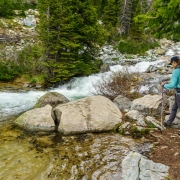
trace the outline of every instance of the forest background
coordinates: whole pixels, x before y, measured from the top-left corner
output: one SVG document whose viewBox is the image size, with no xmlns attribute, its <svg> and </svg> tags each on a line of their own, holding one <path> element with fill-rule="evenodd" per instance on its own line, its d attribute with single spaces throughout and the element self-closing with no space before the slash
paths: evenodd
<svg viewBox="0 0 180 180">
<path fill-rule="evenodd" d="M 29 9 L 37 9 L 39 13 L 38 17 L 39 21 L 36 27 L 37 36 L 35 44 L 26 46 L 20 51 L 15 51 L 13 57 L 6 56 L 6 53 L 0 53 L 0 81 L 10 82 L 19 77 L 28 77 L 30 82 L 34 83 L 38 81 L 46 87 L 69 81 L 72 77 L 84 76 L 99 72 L 102 61 L 98 59 L 98 53 L 101 47 L 107 44 L 111 44 L 122 53 L 144 55 L 147 50 L 158 46 L 158 39 L 165 38 L 175 41 L 180 41 L 180 24 L 179 20 L 180 14 L 180 0 L 156 0 L 152 1 L 146 0 L 37 0 L 0 0 L 0 20 L 11 20 L 17 16 L 25 17 L 25 11 Z M 10 29 L 14 28 L 11 23 L 7 26 L 0 22 L 0 29 Z M 0 41 L 0 48 L 3 49 L 7 44 Z M 1 38 L 5 34 L 0 34 Z M 15 13 L 18 9 L 19 13 Z"/>
</svg>

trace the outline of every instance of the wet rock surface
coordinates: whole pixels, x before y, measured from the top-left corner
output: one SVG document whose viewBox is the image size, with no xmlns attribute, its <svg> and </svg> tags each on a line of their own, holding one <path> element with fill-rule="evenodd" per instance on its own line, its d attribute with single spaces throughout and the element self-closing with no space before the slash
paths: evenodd
<svg viewBox="0 0 180 180">
<path fill-rule="evenodd" d="M 24 131 L 11 124 L 5 124 L 0 127 L 0 165 L 1 169 L 0 174 L 0 179 L 16 179 L 20 180 L 29 179 L 41 179 L 45 180 L 56 179 L 75 179 L 111 179 L 113 180 L 120 179 L 121 175 L 121 163 L 123 158 L 131 151 L 137 151 L 141 148 L 142 153 L 149 151 L 152 146 L 145 140 L 141 139 L 137 140 L 127 137 L 123 137 L 117 134 L 108 133 L 94 134 L 88 134 L 73 136 L 63 136 L 56 132 L 46 133 L 48 132 L 30 132 Z"/>
</svg>

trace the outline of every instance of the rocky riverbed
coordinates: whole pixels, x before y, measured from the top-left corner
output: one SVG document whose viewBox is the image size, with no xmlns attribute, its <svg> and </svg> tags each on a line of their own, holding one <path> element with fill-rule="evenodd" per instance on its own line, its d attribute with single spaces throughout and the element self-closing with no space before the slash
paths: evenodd
<svg viewBox="0 0 180 180">
<path fill-rule="evenodd" d="M 24 131 L 15 126 L 11 123 L 6 123 L 0 126 L 0 165 L 1 169 L 0 174 L 0 180 L 15 179 L 21 180 L 30 179 L 37 180 L 41 179 L 45 180 L 52 179 L 61 179 L 65 180 L 74 179 L 113 179 L 113 180 L 120 179 L 121 175 L 121 163 L 123 158 L 131 151 L 141 152 L 141 154 L 146 153 L 152 148 L 152 144 L 145 138 L 134 140 L 128 137 L 124 137 L 118 134 L 109 133 L 93 134 L 88 134 L 72 136 L 62 136 L 56 132 L 51 132 L 47 133 L 43 132 L 30 132 Z"/>
</svg>

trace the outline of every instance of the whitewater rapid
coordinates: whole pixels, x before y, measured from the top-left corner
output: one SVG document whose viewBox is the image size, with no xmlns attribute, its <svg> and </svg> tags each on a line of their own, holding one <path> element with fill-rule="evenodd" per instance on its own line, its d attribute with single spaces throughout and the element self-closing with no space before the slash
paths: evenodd
<svg viewBox="0 0 180 180">
<path fill-rule="evenodd" d="M 140 62 L 135 65 L 126 67 L 119 65 L 110 66 L 110 70 L 109 72 L 94 74 L 91 75 L 86 77 L 82 77 L 74 78 L 68 83 L 63 85 L 56 88 L 45 91 L 36 91 L 32 90 L 28 92 L 0 92 L 0 121 L 4 119 L 6 117 L 10 115 L 15 115 L 23 112 L 32 108 L 35 104 L 38 99 L 46 93 L 51 91 L 52 92 L 58 92 L 62 94 L 66 97 L 71 101 L 84 97 L 91 96 L 95 91 L 94 84 L 101 82 L 102 78 L 102 77 L 109 78 L 113 72 L 122 71 L 126 69 L 130 72 L 145 72 L 150 65 L 154 65 L 159 67 L 163 66 L 163 60 L 156 60 L 158 61 L 148 62 L 150 61 L 144 62 Z"/>
</svg>

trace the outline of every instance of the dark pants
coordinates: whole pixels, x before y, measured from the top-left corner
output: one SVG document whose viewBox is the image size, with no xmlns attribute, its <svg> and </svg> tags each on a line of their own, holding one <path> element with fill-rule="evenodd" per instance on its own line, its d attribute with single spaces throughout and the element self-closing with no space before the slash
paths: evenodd
<svg viewBox="0 0 180 180">
<path fill-rule="evenodd" d="M 166 123 L 167 125 L 171 125 L 174 120 L 175 119 L 178 108 L 180 109 L 180 95 L 178 94 L 176 94 L 175 97 L 175 101 L 172 107 L 170 116 Z"/>
</svg>

